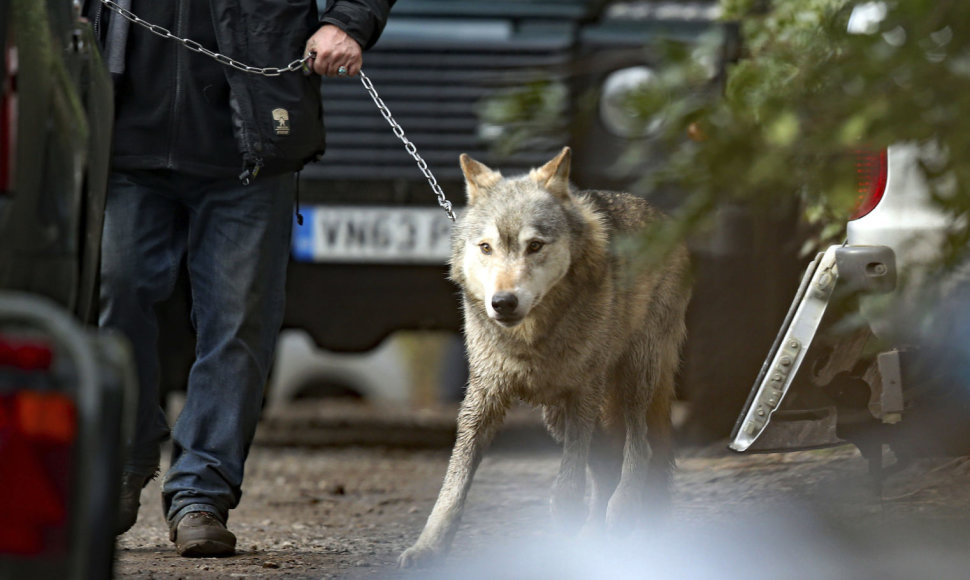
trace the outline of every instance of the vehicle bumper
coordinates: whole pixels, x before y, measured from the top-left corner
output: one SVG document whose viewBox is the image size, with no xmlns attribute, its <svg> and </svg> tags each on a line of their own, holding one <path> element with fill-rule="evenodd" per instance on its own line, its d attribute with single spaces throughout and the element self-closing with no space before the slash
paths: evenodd
<svg viewBox="0 0 970 580">
<path fill-rule="evenodd" d="M 780 410 L 781 404 L 791 388 L 813 341 L 818 332 L 827 309 L 836 292 L 873 294 L 891 292 L 896 288 L 896 270 L 893 250 L 884 246 L 831 246 L 824 253 L 820 253 L 807 269 L 786 318 L 764 363 L 731 435 L 730 449 L 738 451 L 815 447 L 836 444 L 834 408 L 792 411 Z"/>
</svg>

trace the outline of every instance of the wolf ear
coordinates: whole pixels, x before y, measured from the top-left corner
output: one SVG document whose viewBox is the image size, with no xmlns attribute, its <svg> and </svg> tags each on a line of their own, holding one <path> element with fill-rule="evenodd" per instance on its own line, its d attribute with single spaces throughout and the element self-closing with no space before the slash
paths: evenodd
<svg viewBox="0 0 970 580">
<path fill-rule="evenodd" d="M 560 153 L 554 158 L 541 167 L 532 171 L 530 175 L 539 185 L 551 193 L 561 198 L 567 198 L 569 190 L 569 180 L 571 156 L 571 149 L 565 146 Z"/>
<path fill-rule="evenodd" d="M 466 191 L 469 204 L 474 204 L 484 190 L 491 188 L 500 181 L 502 177 L 500 173 L 473 159 L 463 152 L 459 159 L 461 168 L 466 181 Z"/>
</svg>

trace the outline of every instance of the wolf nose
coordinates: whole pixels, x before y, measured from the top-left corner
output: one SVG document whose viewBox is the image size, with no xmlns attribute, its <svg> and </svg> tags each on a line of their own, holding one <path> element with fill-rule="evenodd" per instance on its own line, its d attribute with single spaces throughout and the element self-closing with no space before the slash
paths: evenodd
<svg viewBox="0 0 970 580">
<path fill-rule="evenodd" d="M 518 305 L 518 300 L 515 294 L 508 292 L 502 292 L 494 295 L 491 302 L 492 306 L 496 313 L 503 316 L 507 316 L 513 314 Z"/>
</svg>

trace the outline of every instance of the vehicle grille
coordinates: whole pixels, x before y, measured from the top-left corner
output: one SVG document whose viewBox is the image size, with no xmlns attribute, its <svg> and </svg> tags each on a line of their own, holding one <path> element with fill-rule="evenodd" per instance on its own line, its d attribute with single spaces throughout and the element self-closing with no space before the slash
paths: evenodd
<svg viewBox="0 0 970 580">
<path fill-rule="evenodd" d="M 377 46 L 366 53 L 364 70 L 383 100 L 438 180 L 460 179 L 458 157 L 462 152 L 509 172 L 525 170 L 550 159 L 567 140 L 567 114 L 561 114 L 562 124 L 530 144 L 526 150 L 499 156 L 490 146 L 491 140 L 501 129 L 484 130 L 478 112 L 483 99 L 534 81 L 566 82 L 565 71 L 573 45 L 571 33 L 543 39 L 445 42 L 385 36 Z M 359 79 L 331 79 L 322 80 L 327 138 L 327 152 L 321 161 L 308 165 L 303 174 L 304 179 L 352 180 L 395 180 L 424 181 L 421 172 L 361 84 Z"/>
</svg>

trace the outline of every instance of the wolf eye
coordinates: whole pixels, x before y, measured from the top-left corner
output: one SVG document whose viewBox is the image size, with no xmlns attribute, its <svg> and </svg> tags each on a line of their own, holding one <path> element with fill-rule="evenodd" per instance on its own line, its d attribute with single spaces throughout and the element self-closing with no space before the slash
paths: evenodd
<svg viewBox="0 0 970 580">
<path fill-rule="evenodd" d="M 490 255 L 492 253 L 492 249 L 489 243 L 484 242 L 479 244 L 482 253 L 486 255 Z"/>
<path fill-rule="evenodd" d="M 544 244 L 543 242 L 537 240 L 533 240 L 528 244 L 527 249 L 528 253 L 535 253 L 539 251 L 543 248 Z"/>
</svg>

